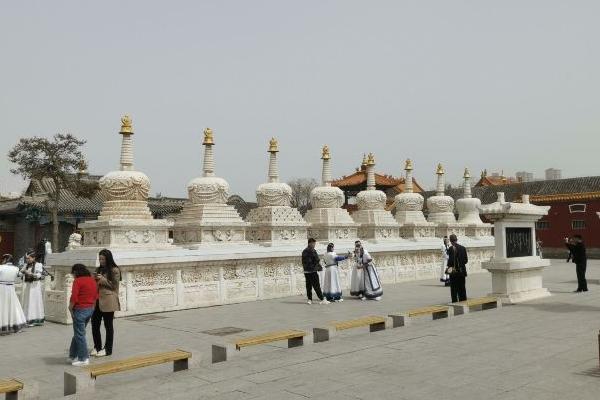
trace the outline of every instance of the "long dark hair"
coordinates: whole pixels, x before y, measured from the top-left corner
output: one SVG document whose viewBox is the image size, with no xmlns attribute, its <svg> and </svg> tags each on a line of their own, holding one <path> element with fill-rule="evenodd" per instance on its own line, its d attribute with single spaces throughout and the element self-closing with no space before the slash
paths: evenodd
<svg viewBox="0 0 600 400">
<path fill-rule="evenodd" d="M 109 281 L 114 282 L 115 278 L 113 273 L 113 269 L 116 268 L 119 270 L 119 276 L 120 274 L 120 270 L 118 266 L 115 262 L 111 251 L 107 249 L 104 249 L 99 252 L 99 256 L 104 256 L 106 261 L 106 265 L 98 267 L 98 272 L 104 273 Z"/>
<path fill-rule="evenodd" d="M 90 272 L 85 265 L 79 263 L 73 265 L 71 270 L 71 274 L 76 278 L 84 276 L 91 276 Z"/>
</svg>

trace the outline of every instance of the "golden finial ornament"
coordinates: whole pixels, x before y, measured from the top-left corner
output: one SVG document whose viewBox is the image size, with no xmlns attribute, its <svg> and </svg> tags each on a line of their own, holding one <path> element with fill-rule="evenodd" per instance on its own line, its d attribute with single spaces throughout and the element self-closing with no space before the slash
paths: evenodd
<svg viewBox="0 0 600 400">
<path fill-rule="evenodd" d="M 436 175 L 437 173 L 437 175 L 441 175 L 445 174 L 445 171 L 441 163 L 439 163 L 437 167 Z"/>
<path fill-rule="evenodd" d="M 362 167 L 366 167 L 367 163 L 367 156 L 364 152 L 363 154 L 363 157 L 361 165 Z"/>
<path fill-rule="evenodd" d="M 279 151 L 278 148 L 278 141 L 273 136 L 269 142 L 269 148 L 268 152 L 273 153 L 275 153 Z"/>
<path fill-rule="evenodd" d="M 471 176 L 469 171 L 468 168 L 465 168 L 463 177 L 466 179 L 470 178 Z"/>
<path fill-rule="evenodd" d="M 405 163 L 405 169 L 406 171 L 413 170 L 413 163 L 411 159 L 407 159 Z"/>
<path fill-rule="evenodd" d="M 330 149 L 329 149 L 328 145 L 324 145 L 322 149 L 322 155 L 321 159 L 325 160 L 329 160 L 331 157 L 330 153 Z"/>
<path fill-rule="evenodd" d="M 375 159 L 373 153 L 369 153 L 367 160 L 367 166 L 374 166 L 375 164 Z"/>
<path fill-rule="evenodd" d="M 211 128 L 207 127 L 208 128 L 205 128 L 203 132 L 204 134 L 204 139 L 202 144 L 205 145 L 214 145 L 214 141 L 213 132 Z"/>
<path fill-rule="evenodd" d="M 130 116 L 126 114 L 121 117 L 121 129 L 119 133 L 122 134 L 132 134 L 134 133 L 132 125 L 132 120 Z"/>
</svg>

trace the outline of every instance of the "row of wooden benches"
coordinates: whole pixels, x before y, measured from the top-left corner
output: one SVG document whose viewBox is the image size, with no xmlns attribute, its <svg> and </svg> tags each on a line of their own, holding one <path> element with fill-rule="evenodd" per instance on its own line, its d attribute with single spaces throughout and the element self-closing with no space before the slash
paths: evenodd
<svg viewBox="0 0 600 400">
<path fill-rule="evenodd" d="M 346 321 L 334 322 L 325 327 L 314 328 L 312 334 L 314 343 L 327 341 L 339 331 L 361 327 L 368 327 L 371 332 L 408 325 L 411 319 L 431 315 L 432 319 L 447 318 L 451 309 L 454 316 L 467 313 L 474 308 L 485 309 L 501 307 L 501 302 L 493 297 L 484 297 L 446 305 L 438 305 L 414 309 L 401 313 L 391 314 L 387 317 L 381 316 L 370 316 Z M 81 369 L 70 369 L 64 373 L 64 396 L 94 390 L 96 377 L 136 369 L 143 367 L 173 362 L 173 371 L 179 371 L 188 369 L 192 355 L 191 351 L 175 350 L 91 365 Z M 245 347 L 286 340 L 289 348 L 302 346 L 309 333 L 301 330 L 283 330 L 240 339 L 232 343 L 212 345 L 212 363 L 223 362 L 232 356 L 234 348 L 238 351 Z M 6 399 L 14 400 L 19 398 L 19 392 L 24 389 L 24 384 L 16 379 L 0 380 L 0 393 L 6 393 Z M 37 390 L 32 390 L 26 397 L 34 399 L 37 395 Z M 194 361 L 199 364 L 200 360 L 199 354 Z"/>
</svg>

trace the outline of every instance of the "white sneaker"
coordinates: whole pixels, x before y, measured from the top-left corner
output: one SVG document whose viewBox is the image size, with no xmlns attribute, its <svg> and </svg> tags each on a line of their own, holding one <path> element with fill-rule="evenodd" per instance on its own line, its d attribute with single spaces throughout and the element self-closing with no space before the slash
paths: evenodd
<svg viewBox="0 0 600 400">
<path fill-rule="evenodd" d="M 308 300 L 307 303 L 309 305 L 313 304 L 312 303 L 312 300 Z"/>
<path fill-rule="evenodd" d="M 376 301 L 380 301 L 381 299 L 381 297 L 377 297 L 373 299 Z"/>
<path fill-rule="evenodd" d="M 94 348 L 90 350 L 89 353 L 90 356 L 95 356 L 93 357 L 97 356 L 97 352 L 95 348 Z"/>
<path fill-rule="evenodd" d="M 362 301 L 366 301 L 366 298 L 364 297 L 360 297 L 361 302 Z"/>
<path fill-rule="evenodd" d="M 70 356 L 67 360 L 68 365 L 69 364 L 71 364 L 76 361 L 77 361 L 77 358 L 70 358 Z"/>
<path fill-rule="evenodd" d="M 341 298 L 337 300 L 334 301 L 339 302 L 343 302 L 344 301 L 343 298 Z"/>
<path fill-rule="evenodd" d="M 326 304 L 330 304 L 330 303 L 327 299 L 323 299 L 319 304 L 326 305 Z"/>
<path fill-rule="evenodd" d="M 96 353 L 96 357 L 102 357 L 106 356 L 106 354 L 105 349 L 103 349 L 101 350 Z"/>
<path fill-rule="evenodd" d="M 73 364 L 70 365 L 74 366 L 78 366 L 77 367 L 81 366 L 85 366 L 89 365 L 89 358 L 82 361 L 77 360 L 71 363 Z"/>
</svg>

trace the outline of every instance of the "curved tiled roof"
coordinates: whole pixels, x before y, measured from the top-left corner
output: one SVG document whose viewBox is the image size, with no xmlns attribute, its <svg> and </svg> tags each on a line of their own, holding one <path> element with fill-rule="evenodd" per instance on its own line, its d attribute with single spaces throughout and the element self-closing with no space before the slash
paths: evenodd
<svg viewBox="0 0 600 400">
<path fill-rule="evenodd" d="M 349 176 L 345 176 L 339 179 L 331 181 L 331 185 L 342 188 L 360 186 L 366 186 L 367 177 L 365 170 L 359 170 Z M 396 177 L 375 173 L 375 178 L 376 186 L 381 187 L 386 187 L 392 190 L 395 190 L 396 194 L 403 192 L 405 183 L 405 177 Z M 422 193 L 423 189 L 413 177 L 413 191 Z"/>
<path fill-rule="evenodd" d="M 472 187 L 472 196 L 479 198 L 483 204 L 494 203 L 497 199 L 497 192 L 504 192 L 506 201 L 520 201 L 522 194 L 529 194 L 532 202 L 566 201 L 582 199 L 593 199 L 600 198 L 600 176 L 592 176 L 588 177 L 583 177 L 553 180 L 536 181 L 502 185 Z M 463 188 L 449 189 L 445 193 L 455 199 L 460 199 L 463 195 Z M 435 195 L 435 191 L 427 191 L 422 194 L 426 198 Z"/>
</svg>

